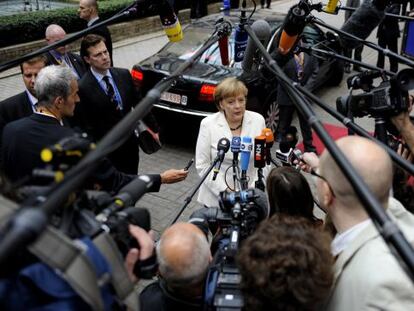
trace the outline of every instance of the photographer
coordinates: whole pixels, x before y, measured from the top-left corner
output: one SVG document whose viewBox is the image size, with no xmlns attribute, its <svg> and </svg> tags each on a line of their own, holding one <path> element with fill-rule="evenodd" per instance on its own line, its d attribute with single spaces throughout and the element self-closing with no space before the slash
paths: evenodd
<svg viewBox="0 0 414 311">
<path fill-rule="evenodd" d="M 327 234 L 318 229 L 309 221 L 301 217 L 294 217 L 286 215 L 275 215 L 269 219 L 261 223 L 255 233 L 244 242 L 237 257 L 237 261 L 242 277 L 241 287 L 244 298 L 245 306 L 243 310 L 261 311 L 270 310 L 319 310 L 321 304 L 328 295 L 333 279 L 332 267 L 333 261 L 329 246 L 330 240 Z"/>
<path fill-rule="evenodd" d="M 202 310 L 203 300 L 202 301 L 205 280 L 208 267 L 212 259 L 209 244 L 204 234 L 195 225 L 187 223 L 176 223 L 164 232 L 156 248 L 159 265 L 159 280 L 147 286 L 140 295 L 141 311 L 185 310 Z"/>
<path fill-rule="evenodd" d="M 23 268 L 12 276 L 5 279 L 0 279 L 0 309 L 17 311 L 24 310 L 90 310 L 92 309 L 67 282 L 62 276 L 63 270 L 58 273 L 46 265 L 40 262 L 36 262 Z M 153 256 L 154 248 L 154 243 L 152 237 L 144 230 L 136 226 L 131 225 L 129 229 L 130 233 L 136 240 L 140 247 L 131 249 L 124 260 L 125 267 L 132 282 L 138 281 L 138 277 L 134 275 L 133 270 L 138 261 L 143 261 Z M 112 273 L 112 268 L 90 241 L 83 239 L 78 242 L 82 243 L 85 248 L 89 260 L 94 267 L 98 276 L 102 276 Z M 115 297 L 112 289 L 107 285 L 98 285 L 101 289 L 101 294 L 104 301 L 104 306 L 105 310 L 113 310 L 120 307 Z"/>
</svg>

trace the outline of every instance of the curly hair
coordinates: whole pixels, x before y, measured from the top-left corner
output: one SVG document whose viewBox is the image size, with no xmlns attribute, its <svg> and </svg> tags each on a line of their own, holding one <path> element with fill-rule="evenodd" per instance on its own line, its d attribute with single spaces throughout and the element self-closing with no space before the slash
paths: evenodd
<svg viewBox="0 0 414 311">
<path fill-rule="evenodd" d="M 282 215 L 275 215 L 261 224 L 255 233 L 244 242 L 237 257 L 237 260 L 242 278 L 241 287 L 244 296 L 245 310 L 282 310 L 286 311 L 293 310 L 315 310 L 322 301 L 327 297 L 333 281 L 333 260 L 330 250 L 330 236 L 318 228 L 310 221 L 302 217 Z"/>
</svg>

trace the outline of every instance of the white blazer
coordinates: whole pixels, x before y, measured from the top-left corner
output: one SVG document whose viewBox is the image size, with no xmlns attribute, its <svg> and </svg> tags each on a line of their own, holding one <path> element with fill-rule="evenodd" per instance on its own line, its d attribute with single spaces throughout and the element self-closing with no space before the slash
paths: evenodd
<svg viewBox="0 0 414 311">
<path fill-rule="evenodd" d="M 198 173 L 201 177 L 207 170 L 217 155 L 217 144 L 220 139 L 225 137 L 231 141 L 233 136 L 226 120 L 223 112 L 218 112 L 205 118 L 201 121 L 199 134 L 197 140 L 195 162 Z M 232 166 L 233 155 L 230 150 L 225 155 L 225 157 L 215 181 L 212 180 L 213 172 L 211 172 L 201 186 L 198 195 L 198 202 L 210 207 L 218 207 L 218 197 L 220 192 L 226 190 L 227 186 L 225 180 L 225 173 L 228 168 L 226 176 L 227 183 L 233 188 L 233 171 L 230 167 Z M 262 115 L 251 111 L 245 111 L 240 137 L 249 136 L 253 141 L 255 137 L 260 135 L 265 126 L 265 121 Z M 254 183 L 257 179 L 257 170 L 254 166 L 253 150 L 250 157 L 247 175 L 249 179 L 249 188 L 254 187 Z M 265 179 L 270 171 L 270 166 L 266 166 L 263 170 Z"/>
</svg>

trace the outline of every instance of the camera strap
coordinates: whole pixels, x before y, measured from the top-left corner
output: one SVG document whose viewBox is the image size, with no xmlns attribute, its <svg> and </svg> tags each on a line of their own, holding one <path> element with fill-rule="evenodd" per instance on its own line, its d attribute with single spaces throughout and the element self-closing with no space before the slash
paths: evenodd
<svg viewBox="0 0 414 311">
<path fill-rule="evenodd" d="M 99 285 L 107 283 L 107 274 L 98 279 L 94 265 L 86 254 L 87 246 L 80 241 L 72 240 L 57 229 L 48 225 L 42 235 L 27 249 L 41 261 L 51 268 L 60 272 L 63 277 L 71 286 L 76 293 L 94 310 L 100 311 L 105 309 Z M 107 233 L 102 233 L 93 240 L 95 246 L 106 259 L 112 270 L 111 276 L 112 284 L 119 299 L 123 301 L 131 310 L 139 310 L 138 298 L 134 292 L 134 287 L 128 276 L 121 256 L 117 248 L 115 243 Z M 0 196 L 0 203 L 2 207 L 0 210 L 0 225 L 4 224 L 18 208 L 17 204 Z"/>
</svg>

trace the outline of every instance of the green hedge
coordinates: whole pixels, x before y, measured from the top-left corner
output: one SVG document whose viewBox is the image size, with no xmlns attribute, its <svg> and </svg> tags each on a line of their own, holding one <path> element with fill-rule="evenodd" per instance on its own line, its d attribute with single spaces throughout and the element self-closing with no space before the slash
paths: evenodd
<svg viewBox="0 0 414 311">
<path fill-rule="evenodd" d="M 77 7 L 46 11 L 39 11 L 21 14 L 0 17 L 0 47 L 38 40 L 44 38 L 44 32 L 47 26 L 53 23 L 57 23 L 63 27 L 67 33 L 76 32 L 86 27 L 86 22 L 80 19 L 77 12 Z M 99 2 L 100 18 L 107 19 L 134 2 L 130 0 L 110 0 L 102 1 Z M 129 19 L 157 15 L 156 8 L 152 5 L 144 4 L 139 6 L 137 15 L 129 17 Z M 195 0 L 180 0 L 180 9 L 187 8 L 190 6 L 190 2 Z M 126 18 L 116 20 L 116 24 L 127 20 Z M 209 0 L 208 3 L 216 2 L 220 2 L 217 0 Z"/>
</svg>

